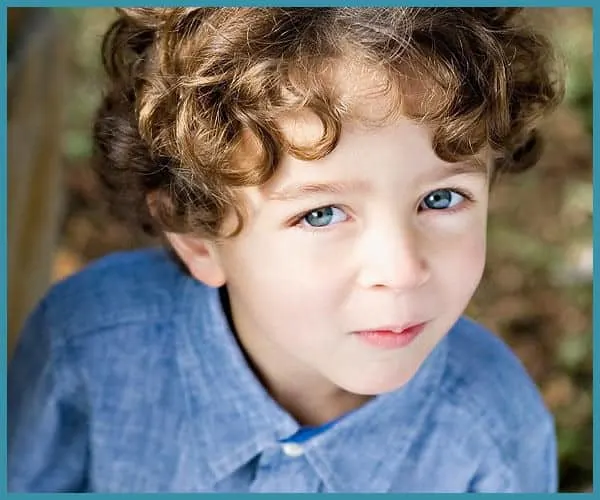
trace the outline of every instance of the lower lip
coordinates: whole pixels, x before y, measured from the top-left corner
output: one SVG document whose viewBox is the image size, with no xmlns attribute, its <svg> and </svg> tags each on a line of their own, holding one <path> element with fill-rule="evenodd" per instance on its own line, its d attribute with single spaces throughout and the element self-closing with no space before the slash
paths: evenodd
<svg viewBox="0 0 600 500">
<path fill-rule="evenodd" d="M 365 342 L 371 345 L 382 348 L 387 349 L 401 348 L 407 346 L 424 330 L 426 323 L 422 323 L 406 329 L 401 332 L 395 332 L 387 330 L 361 331 L 355 333 Z"/>
</svg>

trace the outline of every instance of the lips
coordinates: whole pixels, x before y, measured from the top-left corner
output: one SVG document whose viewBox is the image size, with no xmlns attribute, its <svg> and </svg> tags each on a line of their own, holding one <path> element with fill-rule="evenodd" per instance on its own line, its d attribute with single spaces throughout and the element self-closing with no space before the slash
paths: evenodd
<svg viewBox="0 0 600 500">
<path fill-rule="evenodd" d="M 377 332 L 399 334 L 407 333 L 419 327 L 425 323 L 423 322 L 419 323 L 413 323 L 406 326 L 401 326 L 389 325 L 383 326 L 370 330 L 360 330 L 363 332 Z"/>
<path fill-rule="evenodd" d="M 406 326 L 388 325 L 373 329 L 356 331 L 355 335 L 365 342 L 376 347 L 387 348 L 398 348 L 407 346 L 421 334 L 425 328 L 427 322 L 415 323 Z"/>
</svg>

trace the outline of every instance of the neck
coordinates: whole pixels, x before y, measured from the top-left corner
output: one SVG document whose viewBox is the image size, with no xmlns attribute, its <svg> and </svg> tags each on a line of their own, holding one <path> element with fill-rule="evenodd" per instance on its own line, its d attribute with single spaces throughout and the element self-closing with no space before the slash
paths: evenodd
<svg viewBox="0 0 600 500">
<path fill-rule="evenodd" d="M 260 335 L 246 336 L 235 328 L 231 306 L 226 292 L 221 289 L 221 298 L 232 330 L 235 334 L 248 363 L 260 381 L 275 401 L 291 415 L 300 425 L 317 426 L 336 419 L 364 404 L 373 397 L 351 393 L 337 386 L 294 357 L 287 355 L 282 355 L 281 350 L 268 339 Z"/>
<path fill-rule="evenodd" d="M 351 393 L 332 385 L 320 384 L 315 380 L 311 381 L 305 378 L 295 377 L 286 380 L 279 377 L 270 376 L 266 371 L 255 368 L 255 371 L 273 398 L 287 411 L 293 416 L 300 425 L 313 426 L 318 426 L 336 419 L 366 403 L 372 396 L 359 395 Z"/>
</svg>

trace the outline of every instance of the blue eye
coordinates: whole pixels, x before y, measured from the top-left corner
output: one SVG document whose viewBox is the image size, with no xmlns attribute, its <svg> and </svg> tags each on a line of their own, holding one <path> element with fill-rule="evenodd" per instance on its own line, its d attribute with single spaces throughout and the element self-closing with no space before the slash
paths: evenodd
<svg viewBox="0 0 600 500">
<path fill-rule="evenodd" d="M 443 210 L 454 207 L 464 201 L 466 197 L 454 190 L 448 189 L 439 189 L 429 193 L 422 201 L 419 208 L 427 210 Z"/>
<path fill-rule="evenodd" d="M 336 207 L 330 206 L 326 206 L 311 211 L 302 217 L 301 221 L 303 221 L 311 227 L 325 227 L 336 223 L 343 222 L 348 218 L 344 211 Z"/>
</svg>

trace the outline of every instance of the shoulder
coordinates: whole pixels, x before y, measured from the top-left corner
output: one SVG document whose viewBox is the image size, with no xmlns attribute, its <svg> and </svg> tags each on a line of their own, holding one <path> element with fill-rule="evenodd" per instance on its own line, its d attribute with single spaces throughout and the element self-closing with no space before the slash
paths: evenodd
<svg viewBox="0 0 600 500">
<path fill-rule="evenodd" d="M 475 468 L 469 489 L 476 491 L 548 492 L 556 490 L 557 474 L 556 436 L 553 416 L 547 408 L 539 390 L 518 358 L 499 337 L 470 319 L 461 318 L 448 334 L 448 354 L 445 375 L 440 386 L 441 404 L 440 420 L 446 423 L 444 429 L 450 429 L 454 440 L 460 449 L 460 454 L 469 468 Z"/>
<path fill-rule="evenodd" d="M 490 445 L 505 451 L 517 445 L 515 441 L 527 437 L 528 433 L 543 428 L 545 433 L 553 427 L 553 420 L 536 385 L 521 362 L 504 341 L 481 325 L 468 318 L 461 318 L 448 335 L 448 354 L 446 372 L 441 388 L 444 401 L 470 425 L 471 430 Z"/>
<path fill-rule="evenodd" d="M 462 396 L 461 403 L 468 406 L 473 405 L 482 411 L 486 408 L 493 410 L 503 411 L 508 424 L 513 424 L 523 420 L 536 419 L 547 412 L 539 391 L 522 363 L 509 347 L 501 338 L 473 320 L 463 317 L 455 325 L 448 335 L 448 352 L 447 369 L 444 386 L 447 392 Z"/>
<path fill-rule="evenodd" d="M 13 383 L 46 383 L 63 387 L 69 385 L 87 383 L 101 393 L 108 386 L 113 392 L 138 385 L 140 376 L 156 381 L 162 376 L 166 384 L 176 368 L 176 356 L 182 333 L 189 323 L 188 316 L 190 309 L 207 315 L 208 289 L 185 273 L 164 249 L 144 249 L 135 251 L 116 253 L 99 259 L 75 274 L 54 285 L 30 315 L 21 332 L 11 362 Z"/>
<path fill-rule="evenodd" d="M 92 331 L 102 330 L 120 325 L 153 323 L 168 317 L 175 304 L 178 292 L 186 281 L 190 279 L 164 249 L 152 248 L 139 250 L 115 253 L 104 257 L 90 264 L 75 274 L 53 285 L 43 300 L 40 308 L 44 309 L 45 323 L 66 339 Z"/>
</svg>

